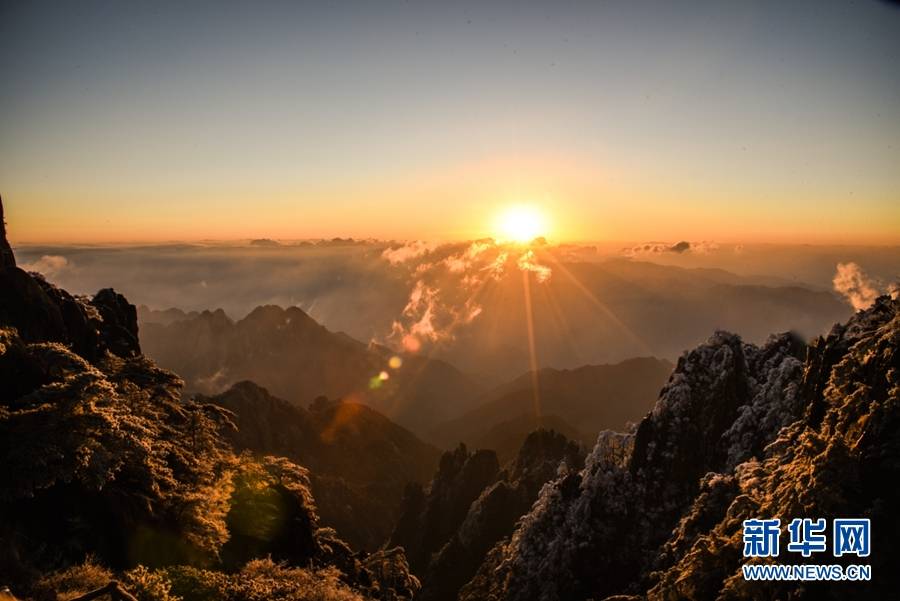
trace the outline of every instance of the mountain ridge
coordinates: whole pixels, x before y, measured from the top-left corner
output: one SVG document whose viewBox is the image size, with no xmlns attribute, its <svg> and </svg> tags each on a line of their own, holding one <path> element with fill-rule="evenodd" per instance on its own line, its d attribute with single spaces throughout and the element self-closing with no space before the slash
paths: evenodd
<svg viewBox="0 0 900 601">
<path fill-rule="evenodd" d="M 584 470 L 563 475 L 542 490 L 541 496 L 510 537 L 494 546 L 474 578 L 461 590 L 460 601 L 594 598 L 625 599 L 710 599 L 788 598 L 805 599 L 883 599 L 897 585 L 896 552 L 891 543 L 900 530 L 900 525 L 889 509 L 899 501 L 895 483 L 900 474 L 900 301 L 882 296 L 870 307 L 806 346 L 791 334 L 774 335 L 760 348 L 724 331 L 682 356 L 658 402 L 633 434 L 602 437 L 586 459 Z M 871 517 L 880 556 L 869 558 L 878 577 L 867 583 L 749 582 L 741 577 L 741 525 L 744 518 L 779 517 L 784 525 L 795 517 L 847 517 Z M 793 555 L 790 562 L 817 562 Z M 848 561 L 829 557 L 828 563 Z"/>
<path fill-rule="evenodd" d="M 475 382 L 444 361 L 408 354 L 396 355 L 385 347 L 364 344 L 343 333 L 330 331 L 298 307 L 281 308 L 272 304 L 256 308 L 241 320 L 233 321 L 221 310 L 203 312 L 167 324 L 146 323 L 142 330 L 142 341 L 148 354 L 164 366 L 177 371 L 187 380 L 187 391 L 212 395 L 223 390 L 230 384 L 242 380 L 255 381 L 280 397 L 304 403 L 321 396 L 351 400 L 371 406 L 393 420 L 421 434 L 432 424 L 460 409 L 458 405 L 474 395 L 478 388 Z"/>
<path fill-rule="evenodd" d="M 462 442 L 472 445 L 483 440 L 491 428 L 513 419 L 528 416 L 539 422 L 542 416 L 554 416 L 568 426 L 570 435 L 575 433 L 574 424 L 578 424 L 579 438 L 593 440 L 600 431 L 606 429 L 623 430 L 629 422 L 637 422 L 652 406 L 673 367 L 670 362 L 652 357 L 637 357 L 613 364 L 587 365 L 571 369 L 541 368 L 537 373 L 539 395 L 535 400 L 534 373 L 528 372 L 483 394 L 472 404 L 476 406 L 458 418 L 439 424 L 430 437 L 446 448 Z M 540 403 L 540 411 L 536 411 L 535 402 Z"/>
</svg>

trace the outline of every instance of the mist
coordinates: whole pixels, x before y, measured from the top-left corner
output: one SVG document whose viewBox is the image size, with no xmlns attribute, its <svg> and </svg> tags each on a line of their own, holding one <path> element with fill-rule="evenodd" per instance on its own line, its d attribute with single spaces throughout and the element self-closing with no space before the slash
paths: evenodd
<svg viewBox="0 0 900 601">
<path fill-rule="evenodd" d="M 900 251 L 897 247 L 866 247 L 742 245 L 681 241 L 622 244 L 514 246 L 487 240 L 458 243 L 356 241 L 207 243 L 125 247 L 109 246 L 26 246 L 15 249 L 23 266 L 76 293 L 92 294 L 102 287 L 114 287 L 136 304 L 155 310 L 177 308 L 185 312 L 221 309 L 237 321 L 260 305 L 297 306 L 332 331 L 342 331 L 359 340 L 444 358 L 467 371 L 491 371 L 497 377 L 511 376 L 529 368 L 521 276 L 529 275 L 539 365 L 561 368 L 652 355 L 675 360 L 682 350 L 703 341 L 717 329 L 728 329 L 759 343 L 774 330 L 793 330 L 805 337 L 817 336 L 861 306 L 833 290 L 838 263 L 854 262 L 875 282 L 896 282 Z M 665 316 L 680 314 L 675 324 Z"/>
</svg>

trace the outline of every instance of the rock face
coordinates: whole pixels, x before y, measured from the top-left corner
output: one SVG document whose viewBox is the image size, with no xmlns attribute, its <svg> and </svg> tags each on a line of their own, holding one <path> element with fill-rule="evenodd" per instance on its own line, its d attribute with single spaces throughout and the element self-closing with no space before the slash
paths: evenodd
<svg viewBox="0 0 900 601">
<path fill-rule="evenodd" d="M 869 309 L 856 314 L 847 324 L 835 326 L 827 337 L 817 339 L 810 346 L 799 387 L 804 401 L 802 417 L 781 430 L 759 457 L 739 465 L 729 474 L 708 477 L 704 493 L 698 496 L 665 545 L 655 570 L 648 579 L 648 597 L 655 599 L 690 596 L 699 599 L 714 593 L 730 599 L 751 597 L 815 599 L 879 599 L 894 596 L 900 577 L 895 569 L 900 557 L 896 544 L 900 526 L 894 510 L 900 500 L 900 489 L 895 485 L 900 477 L 900 302 L 883 296 Z M 781 522 L 798 517 L 863 517 L 872 519 L 873 554 L 866 559 L 852 561 L 872 564 L 873 583 L 830 585 L 812 583 L 802 587 L 791 583 L 748 583 L 740 576 L 742 520 L 760 515 L 784 516 Z M 829 557 L 827 563 L 849 563 Z"/>
<path fill-rule="evenodd" d="M 137 312 L 135 306 L 129 303 L 123 295 L 117 293 L 111 288 L 99 290 L 90 303 L 96 307 L 102 319 L 101 332 L 101 337 L 106 347 L 112 352 L 120 356 L 135 356 L 141 354 L 138 336 Z"/>
<path fill-rule="evenodd" d="M 440 549 L 450 538 L 466 517 L 470 506 L 486 487 L 496 481 L 500 468 L 494 451 L 481 450 L 470 453 L 462 443 L 456 450 L 446 452 L 442 455 L 437 472 L 425 492 L 421 485 L 409 484 L 405 494 L 401 515 L 390 541 L 390 546 L 399 546 L 404 548 L 413 571 L 418 574 L 424 573 L 428 566 L 432 554 Z"/>
<path fill-rule="evenodd" d="M 0 198 L 0 269 L 3 269 L 16 266 L 15 258 L 10 245 L 7 239 L 5 218 L 3 209 L 2 198 Z"/>
<path fill-rule="evenodd" d="M 806 349 L 790 335 L 773 336 L 762 348 L 743 343 L 735 336 L 719 332 L 706 344 L 683 356 L 653 411 L 642 422 L 633 436 L 601 437 L 581 472 L 562 476 L 544 489 L 531 512 L 523 518 L 510 540 L 495 546 L 475 577 L 462 590 L 459 599 L 586 599 L 629 593 L 654 599 L 845 598 L 882 598 L 896 586 L 898 552 L 891 547 L 900 525 L 890 509 L 900 501 L 896 482 L 900 472 L 900 303 L 885 297 Z M 883 553 L 871 558 L 878 582 L 827 587 L 794 583 L 747 583 L 741 575 L 741 520 L 761 516 L 780 517 L 783 524 L 796 517 L 869 517 L 873 522 L 874 543 Z"/>
<path fill-rule="evenodd" d="M 57 342 L 66 345 L 77 354 L 90 360 L 101 358 L 107 350 L 120 357 L 135 357 L 141 354 L 138 336 L 136 309 L 121 295 L 110 289 L 101 290 L 92 298 L 74 296 L 48 282 L 39 274 L 29 274 L 15 266 L 15 259 L 8 259 L 0 269 L 0 323 L 16 328 L 20 337 L 27 342 Z M 0 250 L 9 247 L 4 236 L 0 245 Z"/>
<path fill-rule="evenodd" d="M 484 489 L 476 500 L 470 505 L 467 515 L 457 530 L 431 559 L 423 579 L 424 586 L 417 599 L 433 601 L 452 601 L 456 599 L 460 588 L 472 578 L 488 552 L 498 542 L 511 534 L 518 519 L 530 509 L 544 484 L 564 473 L 581 470 L 585 454 L 580 445 L 551 430 L 536 430 L 527 437 L 516 458 L 507 469 L 501 472 L 496 482 Z"/>
</svg>

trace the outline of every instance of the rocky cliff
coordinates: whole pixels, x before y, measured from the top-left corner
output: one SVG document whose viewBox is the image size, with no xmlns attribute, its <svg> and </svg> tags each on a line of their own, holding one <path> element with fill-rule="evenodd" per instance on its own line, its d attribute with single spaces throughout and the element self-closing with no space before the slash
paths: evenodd
<svg viewBox="0 0 900 601">
<path fill-rule="evenodd" d="M 16 266 L 15 258 L 12 250 L 7 238 L 6 230 L 6 226 L 2 202 L 2 198 L 0 198 L 0 269 Z"/>
<path fill-rule="evenodd" d="M 873 306 L 806 347 L 790 335 L 774 336 L 761 348 L 742 342 L 737 336 L 721 333 L 682 357 L 654 409 L 631 435 L 601 437 L 580 472 L 565 474 L 543 490 L 538 501 L 509 540 L 495 546 L 475 577 L 463 588 L 459 599 L 600 599 L 620 593 L 655 599 L 846 598 L 885 598 L 897 583 L 895 539 L 900 521 L 889 511 L 900 499 L 895 484 L 900 473 L 900 352 L 900 302 L 883 297 Z M 741 575 L 741 520 L 761 516 L 780 517 L 783 524 L 796 517 L 869 517 L 874 523 L 873 568 L 878 577 L 870 583 L 823 586 L 799 583 L 747 583 Z"/>
<path fill-rule="evenodd" d="M 581 445 L 552 430 L 539 429 L 529 434 L 514 461 L 498 475 L 497 481 L 486 487 L 470 505 L 463 521 L 442 547 L 432 555 L 423 577 L 423 588 L 417 599 L 431 601 L 455 600 L 461 587 L 473 577 L 486 555 L 495 544 L 511 534 L 519 518 L 529 511 L 545 483 L 571 471 L 577 472 L 583 467 L 584 454 Z"/>
<path fill-rule="evenodd" d="M 413 571 L 421 574 L 427 569 L 432 554 L 440 549 L 450 538 L 466 517 L 469 507 L 487 486 L 496 481 L 500 469 L 495 452 L 488 450 L 480 450 L 470 453 L 462 443 L 456 450 L 445 452 L 441 457 L 437 471 L 427 489 L 415 484 L 408 485 L 404 498 L 401 516 L 390 539 L 390 546 L 399 546 L 405 549 Z"/>
</svg>

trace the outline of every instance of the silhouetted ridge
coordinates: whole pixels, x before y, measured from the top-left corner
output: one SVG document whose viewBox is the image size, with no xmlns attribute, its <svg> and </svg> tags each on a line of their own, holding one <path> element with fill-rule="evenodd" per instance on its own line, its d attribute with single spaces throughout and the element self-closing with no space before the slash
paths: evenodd
<svg viewBox="0 0 900 601">
<path fill-rule="evenodd" d="M 16 266 L 15 257 L 7 238 L 2 198 L 0 198 L 0 269 L 3 269 Z"/>
<path fill-rule="evenodd" d="M 107 350 L 121 357 L 132 357 L 140 355 L 136 309 L 112 289 L 101 290 L 92 298 L 74 296 L 48 282 L 40 275 L 27 273 L 15 265 L 15 260 L 8 260 L 0 268 L 0 324 L 15 327 L 20 337 L 27 342 L 57 342 L 67 345 L 76 353 L 90 360 L 101 358 Z M 4 235 L 2 246 L 9 248 Z"/>
<path fill-rule="evenodd" d="M 505 469 L 499 471 L 494 454 L 491 450 L 469 453 L 464 444 L 443 454 L 438 470 L 427 489 L 412 484 L 408 489 L 404 501 L 404 509 L 390 542 L 406 549 L 412 568 L 422 577 L 423 587 L 417 599 L 450 601 L 456 599 L 458 591 L 476 572 L 490 549 L 498 542 L 511 534 L 518 519 L 529 510 L 544 484 L 562 473 L 580 470 L 583 464 L 584 452 L 580 445 L 553 431 L 540 429 L 529 434 L 516 455 Z"/>
<path fill-rule="evenodd" d="M 90 303 L 97 308 L 103 321 L 101 331 L 105 342 L 110 351 L 120 356 L 133 356 L 141 353 L 138 337 L 137 313 L 135 306 L 129 303 L 123 295 L 116 293 L 112 288 L 99 290 Z"/>
</svg>

